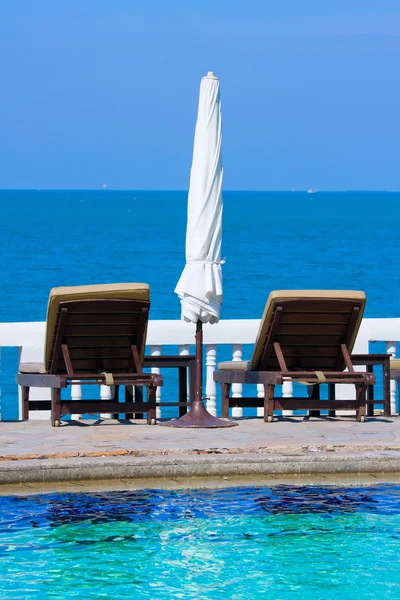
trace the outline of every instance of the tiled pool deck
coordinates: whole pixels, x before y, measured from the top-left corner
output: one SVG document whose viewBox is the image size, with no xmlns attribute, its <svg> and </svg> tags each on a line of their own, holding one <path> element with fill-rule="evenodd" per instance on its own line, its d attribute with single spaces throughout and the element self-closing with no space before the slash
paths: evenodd
<svg viewBox="0 0 400 600">
<path fill-rule="evenodd" d="M 178 429 L 149 426 L 143 421 L 81 421 L 71 422 L 59 428 L 52 428 L 48 421 L 0 422 L 0 484 L 18 484 L 150 478 L 273 476 L 332 474 L 365 474 L 400 473 L 400 418 L 377 417 L 368 419 L 365 423 L 357 423 L 353 417 L 306 419 L 299 417 L 278 420 L 271 424 L 265 424 L 262 419 L 246 419 L 238 421 L 238 427 L 222 429 Z"/>
</svg>

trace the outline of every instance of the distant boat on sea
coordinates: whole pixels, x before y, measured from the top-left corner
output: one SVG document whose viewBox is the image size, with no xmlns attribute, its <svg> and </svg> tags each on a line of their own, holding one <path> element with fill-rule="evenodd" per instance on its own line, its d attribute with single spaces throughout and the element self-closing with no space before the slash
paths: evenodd
<svg viewBox="0 0 400 600">
<path fill-rule="evenodd" d="M 312 194 L 317 192 L 317 190 L 315 189 L 309 188 L 307 191 L 307 193 Z"/>
</svg>

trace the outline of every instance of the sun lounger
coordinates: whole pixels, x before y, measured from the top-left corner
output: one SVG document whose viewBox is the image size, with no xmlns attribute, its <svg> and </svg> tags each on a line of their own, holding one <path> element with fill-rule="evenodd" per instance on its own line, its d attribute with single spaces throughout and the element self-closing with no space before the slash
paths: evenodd
<svg viewBox="0 0 400 600">
<path fill-rule="evenodd" d="M 40 387 L 51 388 L 51 421 L 53 426 L 58 426 L 62 415 L 80 413 L 147 413 L 147 422 L 154 425 L 156 417 L 156 388 L 164 383 L 160 374 L 143 373 L 142 366 L 145 347 L 150 301 L 149 285 L 136 283 L 53 288 L 50 293 L 47 312 L 44 358 L 44 363 L 21 363 L 16 381 L 22 387 L 23 419 L 29 419 L 29 387 Z M 101 385 L 114 386 L 114 400 L 88 400 L 74 401 L 61 399 L 61 390 L 74 383 L 84 385 Z M 147 387 L 147 402 L 118 402 L 119 385 Z"/>
<path fill-rule="evenodd" d="M 274 410 L 295 409 L 316 411 L 325 410 L 356 410 L 357 421 L 365 421 L 366 388 L 375 382 L 375 375 L 365 372 L 355 372 L 350 357 L 362 318 L 366 301 L 365 293 L 357 291 L 332 291 L 307 290 L 303 291 L 274 291 L 269 296 L 261 322 L 251 361 L 233 361 L 220 363 L 213 379 L 222 386 L 222 416 L 226 418 L 230 407 L 255 407 L 264 406 L 264 421 L 272 422 Z M 285 381 L 298 382 L 307 385 L 308 397 L 288 398 L 275 397 L 275 387 Z M 262 384 L 264 388 L 264 398 L 230 398 L 230 390 L 233 383 L 250 384 Z M 336 383 L 356 385 L 356 398 L 349 400 L 335 400 L 334 387 Z M 323 382 L 329 384 L 329 400 L 320 399 L 320 386 Z"/>
</svg>

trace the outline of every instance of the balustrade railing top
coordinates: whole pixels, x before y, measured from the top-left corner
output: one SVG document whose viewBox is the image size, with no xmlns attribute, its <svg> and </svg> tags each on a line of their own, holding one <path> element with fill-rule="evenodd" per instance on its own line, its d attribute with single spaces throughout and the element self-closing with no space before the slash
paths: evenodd
<svg viewBox="0 0 400 600">
<path fill-rule="evenodd" d="M 259 319 L 229 319 L 220 321 L 214 325 L 204 324 L 204 344 L 251 344 L 255 341 L 260 321 Z M 194 343 L 194 325 L 178 320 L 150 320 L 147 339 L 147 345 L 177 345 Z M 45 322 L 17 322 L 13 323 L 0 323 L 0 347 L 9 346 L 23 347 L 29 345 L 40 347 L 43 345 L 45 328 Z M 400 318 L 364 318 L 361 325 L 356 344 L 357 349 L 371 341 L 384 341 L 391 340 L 400 341 Z"/>
</svg>

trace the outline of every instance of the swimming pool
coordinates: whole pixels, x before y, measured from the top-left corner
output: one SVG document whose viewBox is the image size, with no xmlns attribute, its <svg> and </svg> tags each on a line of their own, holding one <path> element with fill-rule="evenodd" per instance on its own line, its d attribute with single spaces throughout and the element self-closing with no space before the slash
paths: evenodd
<svg viewBox="0 0 400 600">
<path fill-rule="evenodd" d="M 148 490 L 95 493 L 54 493 L 32 496 L 0 496 L 0 598 L 4 600 L 32 598 L 56 599 L 85 598 L 208 599 L 337 600 L 381 598 L 387 600 L 400 598 L 400 485 L 387 485 L 369 487 L 306 486 L 246 487 L 172 491 Z"/>
</svg>

